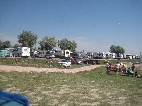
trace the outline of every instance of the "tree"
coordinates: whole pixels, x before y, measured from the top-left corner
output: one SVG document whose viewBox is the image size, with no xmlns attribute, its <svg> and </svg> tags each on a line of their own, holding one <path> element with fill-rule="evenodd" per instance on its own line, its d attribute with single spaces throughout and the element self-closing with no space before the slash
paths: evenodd
<svg viewBox="0 0 142 106">
<path fill-rule="evenodd" d="M 11 45 L 10 41 L 6 40 L 8 41 L 3 42 L 3 44 L 2 44 L 4 48 L 10 48 L 11 46 Z"/>
<path fill-rule="evenodd" d="M 74 40 L 72 41 L 65 39 L 61 39 L 63 40 L 59 40 L 58 43 L 58 47 L 62 49 L 60 50 L 66 50 L 66 49 L 70 50 L 75 51 L 75 48 L 77 48 L 77 44 Z"/>
<path fill-rule="evenodd" d="M 0 39 L 0 50 L 2 50 L 3 49 L 2 42 Z"/>
<path fill-rule="evenodd" d="M 32 33 L 30 32 L 32 31 L 24 31 L 19 35 L 18 36 L 18 42 L 21 43 L 22 47 L 28 47 L 32 48 L 36 43 L 37 39 L 37 35 Z"/>
<path fill-rule="evenodd" d="M 0 39 L 0 50 L 7 48 L 10 48 L 11 46 L 11 45 L 10 41 L 6 40 L 8 41 L 2 42 Z"/>
<path fill-rule="evenodd" d="M 21 47 L 21 45 L 17 44 L 16 44 L 12 47 L 14 48 Z"/>
<path fill-rule="evenodd" d="M 41 40 L 39 41 L 40 47 L 40 49 L 44 50 L 42 49 L 49 50 L 50 50 L 54 48 L 55 46 L 56 48 L 57 41 L 53 35 L 53 37 L 49 37 L 47 36 L 45 37 Z"/>
<path fill-rule="evenodd" d="M 113 53 L 116 53 L 117 56 L 119 56 L 119 54 L 124 54 L 125 52 L 124 48 L 120 46 L 111 45 L 110 50 L 109 51 Z"/>
</svg>

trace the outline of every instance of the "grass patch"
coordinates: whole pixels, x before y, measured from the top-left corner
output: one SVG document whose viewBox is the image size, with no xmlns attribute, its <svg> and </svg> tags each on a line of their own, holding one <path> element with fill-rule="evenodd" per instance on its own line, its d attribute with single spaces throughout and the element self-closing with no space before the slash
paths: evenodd
<svg viewBox="0 0 142 106">
<path fill-rule="evenodd" d="M 30 102 L 30 106 L 84 106 L 96 106 L 94 105 L 101 106 L 141 106 L 142 102 L 141 100 L 142 98 L 142 78 L 137 78 L 129 76 L 129 77 L 122 75 L 111 74 L 107 75 L 105 72 L 105 67 L 100 67 L 87 72 L 81 72 L 73 74 L 61 73 L 47 73 L 49 74 L 42 73 L 38 73 L 34 72 L 30 73 L 22 72 L 0 72 L 0 88 L 4 90 L 4 91 L 18 93 L 25 95 L 29 100 Z M 142 75 L 142 71 L 138 71 L 141 73 L 138 73 Z"/>
<path fill-rule="evenodd" d="M 48 59 L 48 60 L 40 58 L 32 59 L 34 58 L 16 58 L 18 61 L 18 63 L 15 62 L 15 58 L 0 58 L 0 65 L 7 65 L 18 66 L 27 67 L 31 67 L 46 68 L 63 68 L 59 66 L 58 65 L 58 61 L 55 59 Z M 72 67 L 69 68 L 77 68 L 81 67 L 81 65 L 73 64 L 72 63 Z"/>
<path fill-rule="evenodd" d="M 0 58 L 0 65 L 7 65 L 18 66 L 16 65 L 21 66 L 26 67 L 31 67 L 46 68 L 63 68 L 57 65 L 58 63 L 58 61 L 57 60 L 53 58 L 54 59 L 50 59 L 46 60 L 44 57 L 44 59 L 40 58 L 34 58 L 36 59 L 32 58 L 16 58 L 18 60 L 18 63 L 16 64 L 15 59 L 15 58 L 4 58 Z M 113 64 L 115 64 L 119 61 L 120 63 L 127 62 L 133 62 L 131 63 L 138 61 L 136 62 L 140 62 L 140 59 L 134 59 L 132 60 L 108 60 Z M 83 66 L 80 65 L 72 64 L 72 67 L 69 68 L 79 68 Z M 103 65 L 105 64 L 103 63 L 107 60 L 100 60 L 100 64 Z M 83 64 L 86 66 L 88 66 L 88 64 Z"/>
</svg>

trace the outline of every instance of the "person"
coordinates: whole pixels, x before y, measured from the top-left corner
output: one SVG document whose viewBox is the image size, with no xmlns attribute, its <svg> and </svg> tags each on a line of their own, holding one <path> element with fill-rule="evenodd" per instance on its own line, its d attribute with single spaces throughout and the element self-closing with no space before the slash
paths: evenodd
<svg viewBox="0 0 142 106">
<path fill-rule="evenodd" d="M 127 74 L 129 77 L 130 74 L 130 70 L 131 72 L 130 66 L 127 70 Z"/>
<path fill-rule="evenodd" d="M 130 75 L 132 75 L 133 78 L 134 74 L 134 73 L 130 67 L 127 69 L 127 73 L 128 77 Z"/>
<path fill-rule="evenodd" d="M 126 73 L 126 67 L 124 63 L 122 67 L 122 71 L 125 75 Z"/>
<path fill-rule="evenodd" d="M 109 62 L 110 61 L 107 61 L 106 66 L 106 72 L 108 75 L 110 67 Z"/>
<path fill-rule="evenodd" d="M 135 66 L 133 63 L 131 68 L 134 73 Z"/>
<path fill-rule="evenodd" d="M 136 70 L 135 73 L 135 77 L 140 78 L 142 78 L 141 75 L 138 74 L 138 70 Z"/>
<path fill-rule="evenodd" d="M 117 76 L 120 69 L 120 65 L 118 61 L 116 65 L 115 64 L 116 68 L 116 75 L 117 73 Z"/>
<path fill-rule="evenodd" d="M 111 66 L 112 66 L 111 62 L 109 62 L 109 70 L 111 70 Z"/>
<path fill-rule="evenodd" d="M 120 67 L 119 71 L 122 72 L 123 63 L 120 63 L 120 66 L 119 69 Z"/>
</svg>

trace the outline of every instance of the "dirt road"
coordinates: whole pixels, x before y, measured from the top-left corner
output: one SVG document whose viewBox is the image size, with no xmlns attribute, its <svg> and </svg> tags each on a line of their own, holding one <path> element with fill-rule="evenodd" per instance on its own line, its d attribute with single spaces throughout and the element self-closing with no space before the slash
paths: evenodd
<svg viewBox="0 0 142 106">
<path fill-rule="evenodd" d="M 86 66 L 79 68 L 70 69 L 64 68 L 64 69 L 50 68 L 43 68 L 29 67 L 16 66 L 12 66 L 0 65 L 0 71 L 11 72 L 11 71 L 26 72 L 46 72 L 44 73 L 53 72 L 59 72 L 70 73 L 74 73 L 84 71 L 88 71 L 95 68 L 102 66 L 105 66 L 103 65 L 94 65 Z"/>
</svg>

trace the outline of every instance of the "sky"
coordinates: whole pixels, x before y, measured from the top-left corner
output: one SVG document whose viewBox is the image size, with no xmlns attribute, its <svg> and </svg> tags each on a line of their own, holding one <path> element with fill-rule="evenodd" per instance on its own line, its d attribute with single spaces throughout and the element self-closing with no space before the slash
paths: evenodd
<svg viewBox="0 0 142 106">
<path fill-rule="evenodd" d="M 65 38 L 72 41 L 73 39 L 77 44 L 76 51 L 95 52 L 109 52 L 111 44 L 112 45 L 124 47 L 126 55 L 127 54 L 139 55 L 142 48 L 142 0 L 0 0 L 0 40 L 4 42 L 4 41 L 9 40 L 12 45 L 17 44 L 18 42 L 17 36 L 21 34 L 23 30 L 30 31 L 38 36 L 38 41 L 46 36 L 50 37 L 54 37 L 58 40 L 65 39 Z"/>
</svg>

